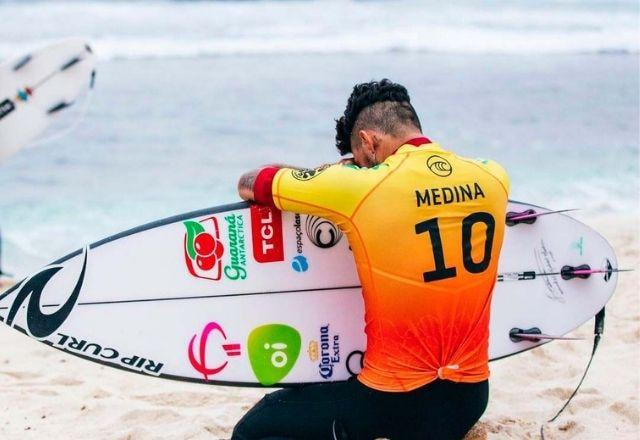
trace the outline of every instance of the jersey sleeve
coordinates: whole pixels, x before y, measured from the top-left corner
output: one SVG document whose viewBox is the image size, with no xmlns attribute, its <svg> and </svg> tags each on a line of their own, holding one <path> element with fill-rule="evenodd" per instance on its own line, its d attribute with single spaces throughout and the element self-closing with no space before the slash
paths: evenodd
<svg viewBox="0 0 640 440">
<path fill-rule="evenodd" d="M 275 206 L 282 210 L 322 216 L 331 219 L 335 216 L 350 218 L 360 203 L 389 173 L 390 165 L 382 164 L 372 168 L 360 168 L 354 165 L 335 164 L 314 169 L 299 170 L 287 168 L 280 168 L 275 175 L 272 185 L 272 195 Z"/>
</svg>

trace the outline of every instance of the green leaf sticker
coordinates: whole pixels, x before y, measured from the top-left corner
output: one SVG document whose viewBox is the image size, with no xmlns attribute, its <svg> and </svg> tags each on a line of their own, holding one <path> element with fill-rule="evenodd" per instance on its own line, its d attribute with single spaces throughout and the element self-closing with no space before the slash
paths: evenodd
<svg viewBox="0 0 640 440">
<path fill-rule="evenodd" d="M 255 376 L 262 385 L 268 386 L 280 382 L 291 370 L 295 364 L 299 355 L 301 346 L 301 338 L 299 332 L 292 327 L 282 324 L 269 324 L 255 328 L 249 335 L 247 344 L 250 363 Z"/>
<path fill-rule="evenodd" d="M 186 246 L 187 253 L 192 260 L 196 260 L 197 254 L 194 246 L 194 242 L 197 235 L 205 231 L 204 227 L 198 222 L 194 221 L 185 221 L 184 224 L 186 228 L 187 233 Z"/>
</svg>

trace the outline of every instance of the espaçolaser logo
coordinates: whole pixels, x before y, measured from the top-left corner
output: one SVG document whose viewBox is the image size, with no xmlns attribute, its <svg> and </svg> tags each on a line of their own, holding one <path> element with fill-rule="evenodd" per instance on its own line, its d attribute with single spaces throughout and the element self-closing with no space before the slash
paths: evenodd
<svg viewBox="0 0 640 440">
<path fill-rule="evenodd" d="M 250 363 L 255 376 L 262 385 L 268 386 L 276 384 L 287 376 L 297 361 L 301 346 L 301 338 L 299 332 L 292 327 L 282 324 L 268 324 L 253 329 L 249 335 L 247 344 Z"/>
<path fill-rule="evenodd" d="M 221 259 L 224 253 L 224 247 L 221 241 L 217 219 L 214 216 L 200 221 L 186 221 L 183 223 L 186 229 L 184 240 L 184 254 L 187 267 L 190 273 L 195 277 L 213 280 L 220 280 L 222 273 L 222 264 Z"/>
</svg>

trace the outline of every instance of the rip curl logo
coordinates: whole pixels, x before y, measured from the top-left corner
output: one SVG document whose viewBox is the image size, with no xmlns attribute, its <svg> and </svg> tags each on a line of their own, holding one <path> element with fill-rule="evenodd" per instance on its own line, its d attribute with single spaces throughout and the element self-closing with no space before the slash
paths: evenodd
<svg viewBox="0 0 640 440">
<path fill-rule="evenodd" d="M 322 172 L 327 169 L 329 165 L 325 165 L 314 169 L 310 169 L 292 170 L 292 176 L 296 179 L 302 181 L 307 181 L 312 179 L 318 176 Z"/>
<path fill-rule="evenodd" d="M 341 230 L 331 222 L 322 218 L 314 216 L 308 216 L 306 220 L 306 232 L 309 239 L 315 246 L 325 249 L 335 246 L 340 240 L 343 234 Z"/>
<path fill-rule="evenodd" d="M 223 341 L 227 341 L 227 336 L 222 327 L 216 322 L 209 322 L 202 330 L 200 337 L 197 358 L 194 351 L 195 341 L 198 334 L 194 334 L 189 343 L 188 350 L 188 357 L 191 364 L 195 370 L 201 373 L 204 377 L 205 381 L 209 381 L 209 376 L 216 375 L 225 369 L 229 362 L 227 359 L 218 361 L 217 365 L 210 367 L 207 364 L 207 356 L 208 340 L 211 333 L 216 332 L 222 337 Z M 241 346 L 237 343 L 223 343 L 221 345 L 226 357 L 231 357 L 240 356 L 241 352 Z"/>
<path fill-rule="evenodd" d="M 440 177 L 445 177 L 449 176 L 452 172 L 452 166 L 447 160 L 440 156 L 436 155 L 431 155 L 427 160 L 427 166 L 431 172 Z"/>
<path fill-rule="evenodd" d="M 63 305 L 55 313 L 45 314 L 41 312 L 41 296 L 46 285 L 64 266 L 54 266 L 45 268 L 22 284 L 0 296 L 0 301 L 17 290 L 17 294 L 10 307 L 6 320 L 7 325 L 12 326 L 15 318 L 23 303 L 28 297 L 28 302 L 26 314 L 26 321 L 28 332 L 33 338 L 42 339 L 48 337 L 61 327 L 71 313 L 75 306 L 83 285 L 87 262 L 88 249 L 84 249 L 83 253 L 84 257 L 81 271 L 78 279 L 70 295 Z"/>
</svg>

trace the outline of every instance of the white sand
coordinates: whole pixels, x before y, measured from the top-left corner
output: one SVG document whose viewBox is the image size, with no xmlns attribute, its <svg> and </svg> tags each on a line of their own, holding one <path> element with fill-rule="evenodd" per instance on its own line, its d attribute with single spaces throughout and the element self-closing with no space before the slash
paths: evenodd
<svg viewBox="0 0 640 440">
<path fill-rule="evenodd" d="M 9 328 L 0 326 L 0 438 L 79 438 L 144 439 L 158 438 L 219 439 L 228 438 L 236 420 L 264 393 L 260 390 L 205 386 L 150 378 L 100 366 L 60 352 L 28 338 Z M 621 275 L 618 289 L 608 306 L 604 337 L 591 370 L 579 394 L 558 421 L 544 428 L 547 439 L 640 439 L 639 387 L 640 381 L 640 318 L 639 275 L 638 271 Z M 573 342 L 557 341 L 526 353 L 491 364 L 492 374 L 490 405 L 483 418 L 468 436 L 466 440 L 539 438 L 540 424 L 558 410 L 572 391 L 584 369 L 590 351 L 593 320 L 573 333 L 590 340 Z M 602 219 L 590 223 L 610 240 L 616 249 L 621 267 L 638 269 L 638 238 L 635 219 Z"/>
</svg>

